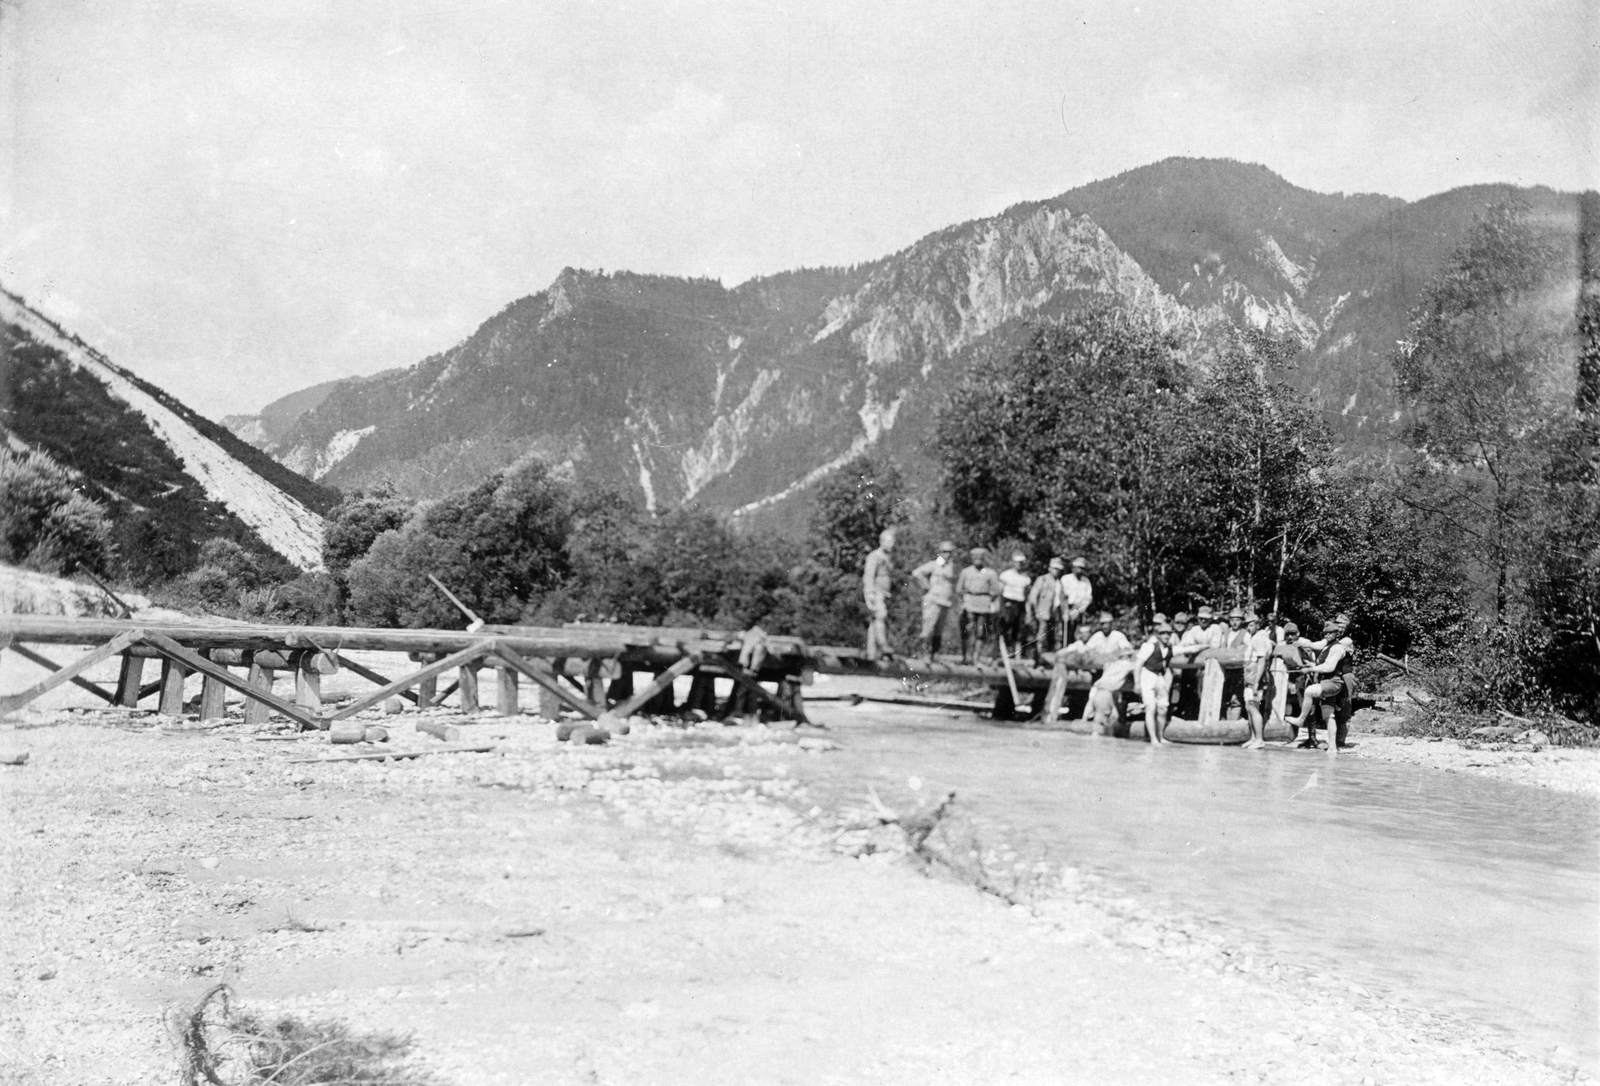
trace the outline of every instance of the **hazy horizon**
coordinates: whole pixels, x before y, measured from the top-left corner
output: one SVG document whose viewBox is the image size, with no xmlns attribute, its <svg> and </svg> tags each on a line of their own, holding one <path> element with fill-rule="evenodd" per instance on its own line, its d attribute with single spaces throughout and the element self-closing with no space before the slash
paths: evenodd
<svg viewBox="0 0 1600 1086">
<path fill-rule="evenodd" d="M 758 5 L 731 12 L 710 4 L 531 6 L 476 0 L 441 9 L 411 0 L 326 6 L 301 0 L 271 7 L 0 2 L 0 224 L 0 279 L 77 334 L 210 416 L 253 411 L 283 394 L 330 379 L 409 365 L 460 340 L 511 301 L 544 288 L 564 266 L 742 280 L 796 267 L 858 263 L 892 253 L 930 232 L 1177 155 L 1255 162 L 1314 192 L 1376 192 L 1412 200 L 1465 185 L 1498 182 L 1573 190 L 1595 187 L 1596 18 L 1580 3 L 1372 6 L 1331 17 L 1309 5 L 1057 4 Z"/>
</svg>

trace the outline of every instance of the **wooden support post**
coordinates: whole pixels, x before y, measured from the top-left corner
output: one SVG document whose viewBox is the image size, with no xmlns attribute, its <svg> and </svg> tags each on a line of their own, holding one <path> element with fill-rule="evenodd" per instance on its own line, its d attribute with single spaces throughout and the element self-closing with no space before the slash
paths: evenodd
<svg viewBox="0 0 1600 1086">
<path fill-rule="evenodd" d="M 635 711 L 655 716 L 671 715 L 677 708 L 674 682 L 670 680 Z M 656 689 L 656 681 L 667 671 L 658 672 L 647 688 Z M 679 675 L 673 675 L 670 679 L 675 680 Z"/>
<path fill-rule="evenodd" d="M 606 706 L 606 698 L 604 674 L 605 660 L 596 657 L 588 660 L 585 672 L 585 695 L 588 701 L 603 711 Z"/>
<path fill-rule="evenodd" d="M 316 653 L 302 653 L 296 661 L 295 674 L 295 703 L 309 717 L 320 718 L 322 710 L 320 675 L 314 668 Z M 319 728 L 325 728 L 327 724 L 318 724 Z"/>
<path fill-rule="evenodd" d="M 715 711 L 715 697 L 714 676 L 706 670 L 696 670 L 693 675 L 691 686 L 685 702 L 685 708 L 692 712 L 699 711 L 709 718 Z"/>
<path fill-rule="evenodd" d="M 213 675 L 208 674 L 203 677 L 200 711 L 200 719 L 204 721 L 224 719 L 226 715 L 225 704 L 226 687 Z"/>
<path fill-rule="evenodd" d="M 475 661 L 461 666 L 458 672 L 458 679 L 460 710 L 464 713 L 476 713 L 480 711 L 478 674 L 481 664 Z"/>
<path fill-rule="evenodd" d="M 567 691 L 551 676 L 545 674 L 515 652 L 500 644 L 494 649 L 497 655 L 521 674 L 526 676 L 539 685 L 554 692 L 570 707 L 576 710 L 590 719 L 596 719 L 601 715 L 601 711 L 588 701 Z"/>
<path fill-rule="evenodd" d="M 213 663 L 165 635 L 150 633 L 141 637 L 145 642 L 161 651 L 165 660 L 172 663 L 179 670 L 194 670 L 216 678 L 225 685 L 248 697 L 262 700 L 278 712 L 300 724 L 303 730 L 319 727 L 318 721 L 300 708 L 252 686 L 245 680 L 231 674 L 225 668 Z M 163 701 L 168 687 L 163 684 Z M 182 688 L 181 680 L 178 685 L 180 700 Z"/>
<path fill-rule="evenodd" d="M 558 720 L 565 703 L 552 690 L 544 686 L 536 686 L 538 705 L 537 712 L 540 717 L 550 720 Z M 529 662 L 537 667 L 544 662 L 536 659 Z M 556 673 L 552 669 L 551 674 L 554 679 Z"/>
<path fill-rule="evenodd" d="M 642 691 L 616 706 L 611 715 L 620 720 L 625 720 L 649 705 L 663 694 L 670 699 L 673 681 L 697 667 L 702 661 L 700 654 L 692 653 L 685 656 L 661 673 Z"/>
<path fill-rule="evenodd" d="M 482 641 L 449 656 L 432 661 L 418 672 L 394 681 L 388 685 L 351 702 L 323 718 L 328 721 L 343 719 L 379 704 L 402 689 L 419 685 L 443 672 L 480 658 L 494 648 L 493 641 Z"/>
<path fill-rule="evenodd" d="M 141 693 L 144 658 L 125 652 L 122 657 L 116 696 L 116 704 L 130 708 L 136 707 Z"/>
<path fill-rule="evenodd" d="M 743 690 L 754 696 L 758 702 L 767 705 L 779 714 L 780 719 L 790 719 L 790 714 L 787 708 L 755 679 L 749 676 L 736 664 L 731 664 L 721 660 L 712 660 L 703 665 L 703 671 L 718 673 L 732 681 L 734 689 L 730 694 L 727 708 L 731 709 L 739 700 L 739 692 Z"/>
<path fill-rule="evenodd" d="M 248 681 L 251 687 L 271 694 L 276 671 L 259 663 L 252 657 L 249 666 Z M 247 725 L 260 725 L 268 719 L 269 708 L 266 704 L 255 699 L 247 698 L 245 702 L 244 720 Z"/>
<path fill-rule="evenodd" d="M 502 663 L 496 666 L 497 680 L 497 697 L 496 712 L 502 716 L 513 716 L 518 714 L 518 689 L 519 677 L 517 671 Z"/>
<path fill-rule="evenodd" d="M 1052 670 L 1050 684 L 1047 691 L 1041 718 L 1044 724 L 1052 725 L 1056 724 L 1060 715 L 1066 686 L 1067 671 L 1064 653 L 1057 653 Z"/>
<path fill-rule="evenodd" d="M 629 666 L 623 664 L 621 672 L 618 676 L 610 681 L 606 693 L 607 700 L 616 704 L 620 704 L 632 698 L 634 694 L 633 672 Z"/>
<path fill-rule="evenodd" d="M 436 676 L 429 676 L 419 681 L 416 687 L 417 703 L 418 708 L 427 708 L 435 704 L 437 700 Z M 435 655 L 430 653 L 413 654 L 417 660 L 425 665 L 433 662 L 439 658 Z"/>
<path fill-rule="evenodd" d="M 184 688 L 188 672 L 186 667 L 176 660 L 168 658 L 163 660 L 160 698 L 158 710 L 162 715 L 177 716 L 182 714 L 184 705 Z"/>
<path fill-rule="evenodd" d="M 1015 701 L 1011 689 L 1007 686 L 995 688 L 995 700 L 991 715 L 992 719 L 999 721 L 1010 721 L 1014 719 L 1015 713 Z"/>
</svg>

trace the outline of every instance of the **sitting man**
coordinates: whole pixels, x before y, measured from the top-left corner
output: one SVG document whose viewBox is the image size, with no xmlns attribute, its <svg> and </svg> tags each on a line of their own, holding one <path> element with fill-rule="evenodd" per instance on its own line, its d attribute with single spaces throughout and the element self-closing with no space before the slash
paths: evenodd
<svg viewBox="0 0 1600 1086">
<path fill-rule="evenodd" d="M 1173 673 L 1171 669 L 1173 628 L 1163 617 L 1158 615 L 1152 631 L 1140 648 L 1135 658 L 1138 687 L 1144 709 L 1146 738 L 1152 745 L 1160 745 L 1166 742 L 1164 734 L 1168 718 Z"/>
<path fill-rule="evenodd" d="M 1304 702 L 1295 726 L 1308 725 L 1308 739 L 1314 744 L 1314 724 L 1307 725 L 1314 709 L 1319 711 L 1326 734 L 1329 754 L 1335 757 L 1345 742 L 1351 709 L 1351 697 L 1354 691 L 1354 644 L 1347 634 L 1349 619 L 1347 615 L 1341 614 L 1326 624 L 1322 641 L 1310 644 L 1314 648 L 1327 648 L 1321 661 L 1304 668 L 1311 681 L 1306 688 Z"/>
</svg>

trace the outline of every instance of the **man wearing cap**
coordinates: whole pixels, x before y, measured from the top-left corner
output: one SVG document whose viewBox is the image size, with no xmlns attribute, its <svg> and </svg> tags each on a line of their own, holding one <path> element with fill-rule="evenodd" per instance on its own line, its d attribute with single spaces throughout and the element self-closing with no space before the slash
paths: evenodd
<svg viewBox="0 0 1600 1086">
<path fill-rule="evenodd" d="M 892 569 L 891 555 L 895 541 L 895 531 L 891 528 L 880 532 L 880 546 L 868 554 L 864 564 L 863 579 L 864 598 L 869 617 L 866 651 L 869 659 L 874 661 L 894 655 L 889 645 L 886 624 Z"/>
<path fill-rule="evenodd" d="M 957 571 L 954 564 L 955 543 L 947 540 L 939 544 L 936 557 L 915 568 L 911 575 L 914 581 L 923 591 L 921 641 L 925 657 L 930 660 L 942 649 L 942 635 L 947 614 L 953 604 Z"/>
<path fill-rule="evenodd" d="M 1035 579 L 1028 595 L 1027 612 L 1032 631 L 1032 656 L 1036 664 L 1040 664 L 1042 655 L 1056 650 L 1061 621 L 1063 593 L 1061 576 L 1066 564 L 1058 557 L 1051 557 L 1046 573 Z"/>
<path fill-rule="evenodd" d="M 1208 631 L 1213 619 L 1213 610 L 1208 606 L 1201 606 L 1191 624 L 1189 614 L 1182 612 L 1177 616 L 1183 628 L 1176 638 L 1175 654 L 1180 661 L 1190 664 L 1199 652 L 1213 647 Z M 1181 671 L 1176 682 L 1175 711 L 1180 718 L 1188 720 L 1199 719 L 1201 671 L 1194 668 L 1187 668 Z"/>
<path fill-rule="evenodd" d="M 1244 616 L 1244 627 L 1248 634 L 1245 665 L 1242 673 L 1244 685 L 1244 707 L 1250 723 L 1250 737 L 1244 745 L 1245 749 L 1259 749 L 1265 746 L 1264 732 L 1265 717 L 1270 711 L 1272 692 L 1272 678 L 1268 666 L 1275 646 L 1271 631 L 1261 628 L 1259 617 L 1252 611 Z"/>
<path fill-rule="evenodd" d="M 1138 688 L 1144 708 L 1146 738 L 1152 745 L 1165 744 L 1164 734 L 1169 715 L 1172 678 L 1171 662 L 1173 629 L 1163 616 L 1157 615 L 1151 632 L 1138 651 L 1135 659 Z"/>
<path fill-rule="evenodd" d="M 1080 556 L 1071 560 L 1071 572 L 1062 578 L 1063 640 L 1070 640 L 1079 634 L 1079 627 L 1093 602 L 1093 587 L 1086 574 L 1087 560 Z"/>
<path fill-rule="evenodd" d="M 993 623 L 1001 588 L 998 575 L 987 563 L 987 550 L 977 546 L 970 551 L 971 564 L 961 571 L 956 586 L 962 609 L 958 620 L 962 646 L 962 662 L 970 664 L 982 658 L 993 635 Z"/>
<path fill-rule="evenodd" d="M 1086 640 L 1086 647 L 1089 652 L 1105 655 L 1115 654 L 1119 655 L 1131 653 L 1134 648 L 1125 634 L 1114 627 L 1114 617 L 1108 612 L 1102 611 L 1097 618 L 1096 631 Z"/>
<path fill-rule="evenodd" d="M 1354 644 L 1347 635 L 1349 615 L 1341 613 L 1326 624 L 1322 641 L 1310 643 L 1312 648 L 1327 650 L 1321 661 L 1307 666 L 1305 670 L 1311 682 L 1306 688 L 1304 701 L 1296 725 L 1307 725 L 1307 739 L 1313 742 L 1315 722 L 1310 720 L 1314 709 L 1319 711 L 1327 738 L 1329 756 L 1336 756 L 1346 739 L 1352 694 L 1354 690 Z"/>
<path fill-rule="evenodd" d="M 1225 637 L 1229 630 L 1225 617 L 1225 612 L 1219 607 L 1213 611 L 1210 623 L 1205 630 L 1212 648 L 1221 648 Z M 1202 609 L 1203 612 L 1209 609 Z"/>
<path fill-rule="evenodd" d="M 1225 651 L 1236 650 L 1243 651 L 1248 649 L 1251 634 L 1246 628 L 1245 613 L 1240 607 L 1234 607 L 1227 613 L 1227 624 L 1218 638 L 1217 649 Z M 1226 718 L 1229 708 L 1236 700 L 1239 705 L 1241 718 L 1248 715 L 1245 692 L 1247 685 L 1243 671 L 1232 666 L 1224 665 L 1223 693 L 1220 712 L 1222 717 Z"/>
</svg>

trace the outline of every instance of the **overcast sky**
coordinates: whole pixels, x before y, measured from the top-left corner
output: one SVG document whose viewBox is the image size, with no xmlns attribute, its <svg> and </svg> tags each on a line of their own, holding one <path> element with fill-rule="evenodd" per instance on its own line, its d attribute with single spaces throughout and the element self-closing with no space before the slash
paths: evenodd
<svg viewBox="0 0 1600 1086">
<path fill-rule="evenodd" d="M 210 415 L 246 411 L 316 381 L 411 363 L 454 344 L 513 299 L 541 290 L 565 265 L 713 276 L 730 286 L 759 273 L 877 258 L 932 230 L 1173 155 L 1218 156 L 1263 163 L 1294 183 L 1321 191 L 1374 191 L 1412 198 L 1479 181 L 1596 188 L 1600 5 L 1591 0 L 1408 0 L 1392 3 L 1014 2 L 576 3 L 482 0 L 0 0 L 0 279 L 110 355 Z"/>
</svg>

